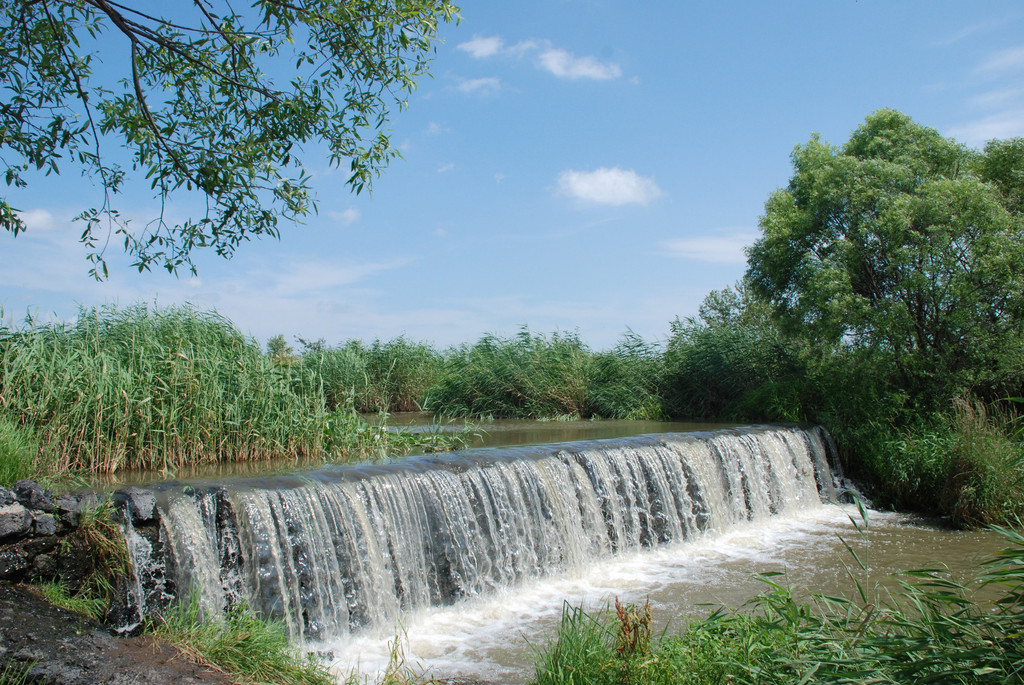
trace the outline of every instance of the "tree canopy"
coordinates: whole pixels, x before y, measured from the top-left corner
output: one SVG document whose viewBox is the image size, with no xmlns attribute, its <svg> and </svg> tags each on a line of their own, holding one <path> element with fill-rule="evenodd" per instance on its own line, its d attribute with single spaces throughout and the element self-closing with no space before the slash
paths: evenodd
<svg viewBox="0 0 1024 685">
<path fill-rule="evenodd" d="M 426 73 L 440 22 L 453 21 L 458 9 L 447 0 L 257 0 L 240 12 L 228 0 L 191 0 L 161 14 L 150 4 L 132 6 L 111 0 L 11 0 L 0 9 L 0 158 L 8 186 L 25 187 L 38 171 L 47 174 L 78 168 L 98 185 L 98 203 L 79 214 L 94 276 L 106 276 L 105 249 L 109 242 L 121 243 L 140 271 L 156 265 L 173 272 L 183 267 L 193 270 L 192 249 L 203 247 L 229 257 L 241 242 L 257 235 L 278 236 L 279 219 L 298 219 L 316 209 L 308 172 L 302 164 L 303 146 L 324 145 L 331 165 L 349 165 L 348 186 L 358 194 L 395 155 L 386 127 L 391 107 L 403 105 L 417 78 Z M 161 207 L 153 220 L 137 228 L 119 213 L 113 200 L 134 173 L 145 177 Z M 177 222 L 165 218 L 165 202 L 173 195 L 195 193 L 206 202 L 204 215 Z M 0 226 L 18 235 L 26 226 L 7 196 L 0 196 Z"/>
<path fill-rule="evenodd" d="M 764 236 L 750 249 L 747 276 L 755 291 L 769 302 L 783 328 L 819 343 L 874 349 L 890 356 L 904 387 L 924 387 L 937 378 L 957 378 L 962 388 L 992 387 L 1011 365 L 1019 370 L 1024 312 L 1024 140 L 992 141 L 980 154 L 890 109 L 870 115 L 841 149 L 814 137 L 793 152 L 794 173 L 787 187 L 771 195 L 760 223 Z"/>
</svg>

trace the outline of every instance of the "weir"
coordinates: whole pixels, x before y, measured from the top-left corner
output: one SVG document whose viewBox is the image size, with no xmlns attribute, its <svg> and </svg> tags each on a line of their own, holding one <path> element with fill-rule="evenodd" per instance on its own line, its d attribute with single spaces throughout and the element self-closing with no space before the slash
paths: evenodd
<svg viewBox="0 0 1024 685">
<path fill-rule="evenodd" d="M 391 631 L 410 611 L 449 604 L 550 574 L 574 570 L 619 552 L 718 534 L 742 524 L 814 507 L 837 497 L 835 459 L 829 436 L 820 428 L 763 426 L 701 433 L 674 433 L 409 458 L 379 465 L 328 466 L 295 475 L 158 486 L 160 520 L 158 536 L 142 537 L 129 527 L 127 535 L 137 578 L 131 596 L 138 618 L 163 611 L 173 600 L 188 600 L 194 593 L 203 612 L 219 612 L 243 600 L 263 617 L 283 620 L 293 640 L 330 639 L 373 628 Z"/>
</svg>

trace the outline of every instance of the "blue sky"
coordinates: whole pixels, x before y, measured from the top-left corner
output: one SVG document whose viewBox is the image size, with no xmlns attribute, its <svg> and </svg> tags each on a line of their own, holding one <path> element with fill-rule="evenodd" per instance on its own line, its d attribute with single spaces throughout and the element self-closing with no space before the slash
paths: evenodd
<svg viewBox="0 0 1024 685">
<path fill-rule="evenodd" d="M 30 230 L 18 237 L 0 233 L 0 299 L 5 319 L 73 317 L 79 305 L 191 302 L 202 308 L 214 308 L 261 341 L 277 333 L 336 342 L 405 336 L 443 346 L 476 340 L 483 333 L 511 334 L 524 324 L 538 332 L 575 331 L 596 350 L 611 347 L 628 328 L 650 340 L 664 340 L 673 317 L 693 315 L 707 292 L 733 284 L 744 273 L 743 247 L 758 237 L 757 222 L 769 193 L 789 182 L 791 149 L 815 132 L 840 145 L 871 111 L 890 106 L 971 146 L 1024 133 L 1024 7 L 1016 2 L 898 2 L 838 0 L 788 3 L 576 0 L 463 3 L 461 23 L 444 28 L 431 73 L 392 121 L 392 138 L 403 153 L 375 183 L 372 195 L 347 193 L 344 172 L 330 169 L 314 149 L 304 156 L 319 198 L 319 212 L 303 225 L 283 226 L 281 239 L 245 243 L 230 261 L 198 254 L 199 277 L 136 273 L 115 257 L 109 281 L 93 283 L 71 217 L 100 202 L 96 188 L 72 170 L 34 183 L 9 201 L 22 210 Z M 143 220 L 156 212 L 152 198 L 135 191 L 116 200 L 121 212 Z M 184 203 L 170 209 L 182 216 L 190 211 Z"/>
</svg>

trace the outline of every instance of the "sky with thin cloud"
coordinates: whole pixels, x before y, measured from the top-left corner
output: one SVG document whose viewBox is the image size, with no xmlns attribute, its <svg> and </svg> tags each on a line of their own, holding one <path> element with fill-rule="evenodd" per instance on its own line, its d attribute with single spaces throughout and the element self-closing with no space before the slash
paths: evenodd
<svg viewBox="0 0 1024 685">
<path fill-rule="evenodd" d="M 789 182 L 791 151 L 816 133 L 838 146 L 871 112 L 888 106 L 980 150 L 989 139 L 1024 136 L 1024 7 L 1017 2 L 839 0 L 835 1 L 694 3 L 660 0 L 637 4 L 616 0 L 527 1 L 515 3 L 464 3 L 460 24 L 444 27 L 432 70 L 390 123 L 392 142 L 401 152 L 368 193 L 353 195 L 345 186 L 347 168 L 330 168 L 325 152 L 312 145 L 300 153 L 319 197 L 317 211 L 301 225 L 281 224 L 281 238 L 243 243 L 230 260 L 197 252 L 198 274 L 137 273 L 112 239 L 107 248 L 111 271 L 106 282 L 90 280 L 76 215 L 103 202 L 96 186 L 65 162 L 61 176 L 34 177 L 26 190 L 4 188 L 9 202 L 20 209 L 28 230 L 17 237 L 0 233 L 0 306 L 5 320 L 16 324 L 24 318 L 72 320 L 80 307 L 189 303 L 218 311 L 261 342 L 276 334 L 337 344 L 349 339 L 406 337 L 445 346 L 474 340 L 486 333 L 577 331 L 594 349 L 610 348 L 629 329 L 651 341 L 665 340 L 672 319 L 694 315 L 707 292 L 729 286 L 744 275 L 745 249 L 759 237 L 758 220 L 769 193 Z M 113 200 L 121 214 L 142 227 L 161 209 L 142 178 Z M 164 208 L 170 218 L 201 213 L 193 198 L 176 197 Z"/>
</svg>

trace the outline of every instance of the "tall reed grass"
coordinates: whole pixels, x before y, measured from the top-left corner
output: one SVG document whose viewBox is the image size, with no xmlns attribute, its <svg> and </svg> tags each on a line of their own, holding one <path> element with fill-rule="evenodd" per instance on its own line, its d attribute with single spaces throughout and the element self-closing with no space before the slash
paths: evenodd
<svg viewBox="0 0 1024 685">
<path fill-rule="evenodd" d="M 81 309 L 71 324 L 38 324 L 30 322 L 21 328 L 0 330 L 0 394 L 5 413 L 33 429 L 55 461 L 57 471 L 82 469 L 97 472 L 112 472 L 123 469 L 173 469 L 187 463 L 306 454 L 323 448 L 325 411 L 322 393 L 310 391 L 312 380 L 275 366 L 252 340 L 245 338 L 229 321 L 213 312 L 200 312 L 189 306 L 158 309 L 140 305 L 125 308 Z"/>
<path fill-rule="evenodd" d="M 1010 524 L 1024 517 L 1024 446 L 1021 442 L 1015 413 L 996 405 L 990 407 L 974 399 L 957 398 L 947 412 L 905 429 L 900 434 L 886 442 L 885 452 L 871 460 L 877 479 L 886 485 L 884 492 L 898 506 L 930 510 L 950 517 L 954 525 L 966 527 L 994 524 Z"/>
<path fill-rule="evenodd" d="M 306 344 L 298 367 L 321 382 L 328 408 L 332 410 L 349 406 L 360 412 L 366 413 L 419 411 L 423 409 L 427 395 L 441 373 L 443 355 L 427 343 L 414 343 L 402 337 L 385 342 L 376 339 L 369 345 L 353 339 L 332 349 L 321 341 Z"/>
<path fill-rule="evenodd" d="M 447 352 L 442 374 L 428 395 L 427 408 L 440 415 L 503 418 L 660 418 L 663 414 L 660 400 L 661 364 L 658 348 L 629 333 L 613 351 L 595 354 L 573 333 L 558 333 L 547 336 L 524 329 L 511 338 L 487 335 L 471 345 L 462 345 Z"/>
</svg>

